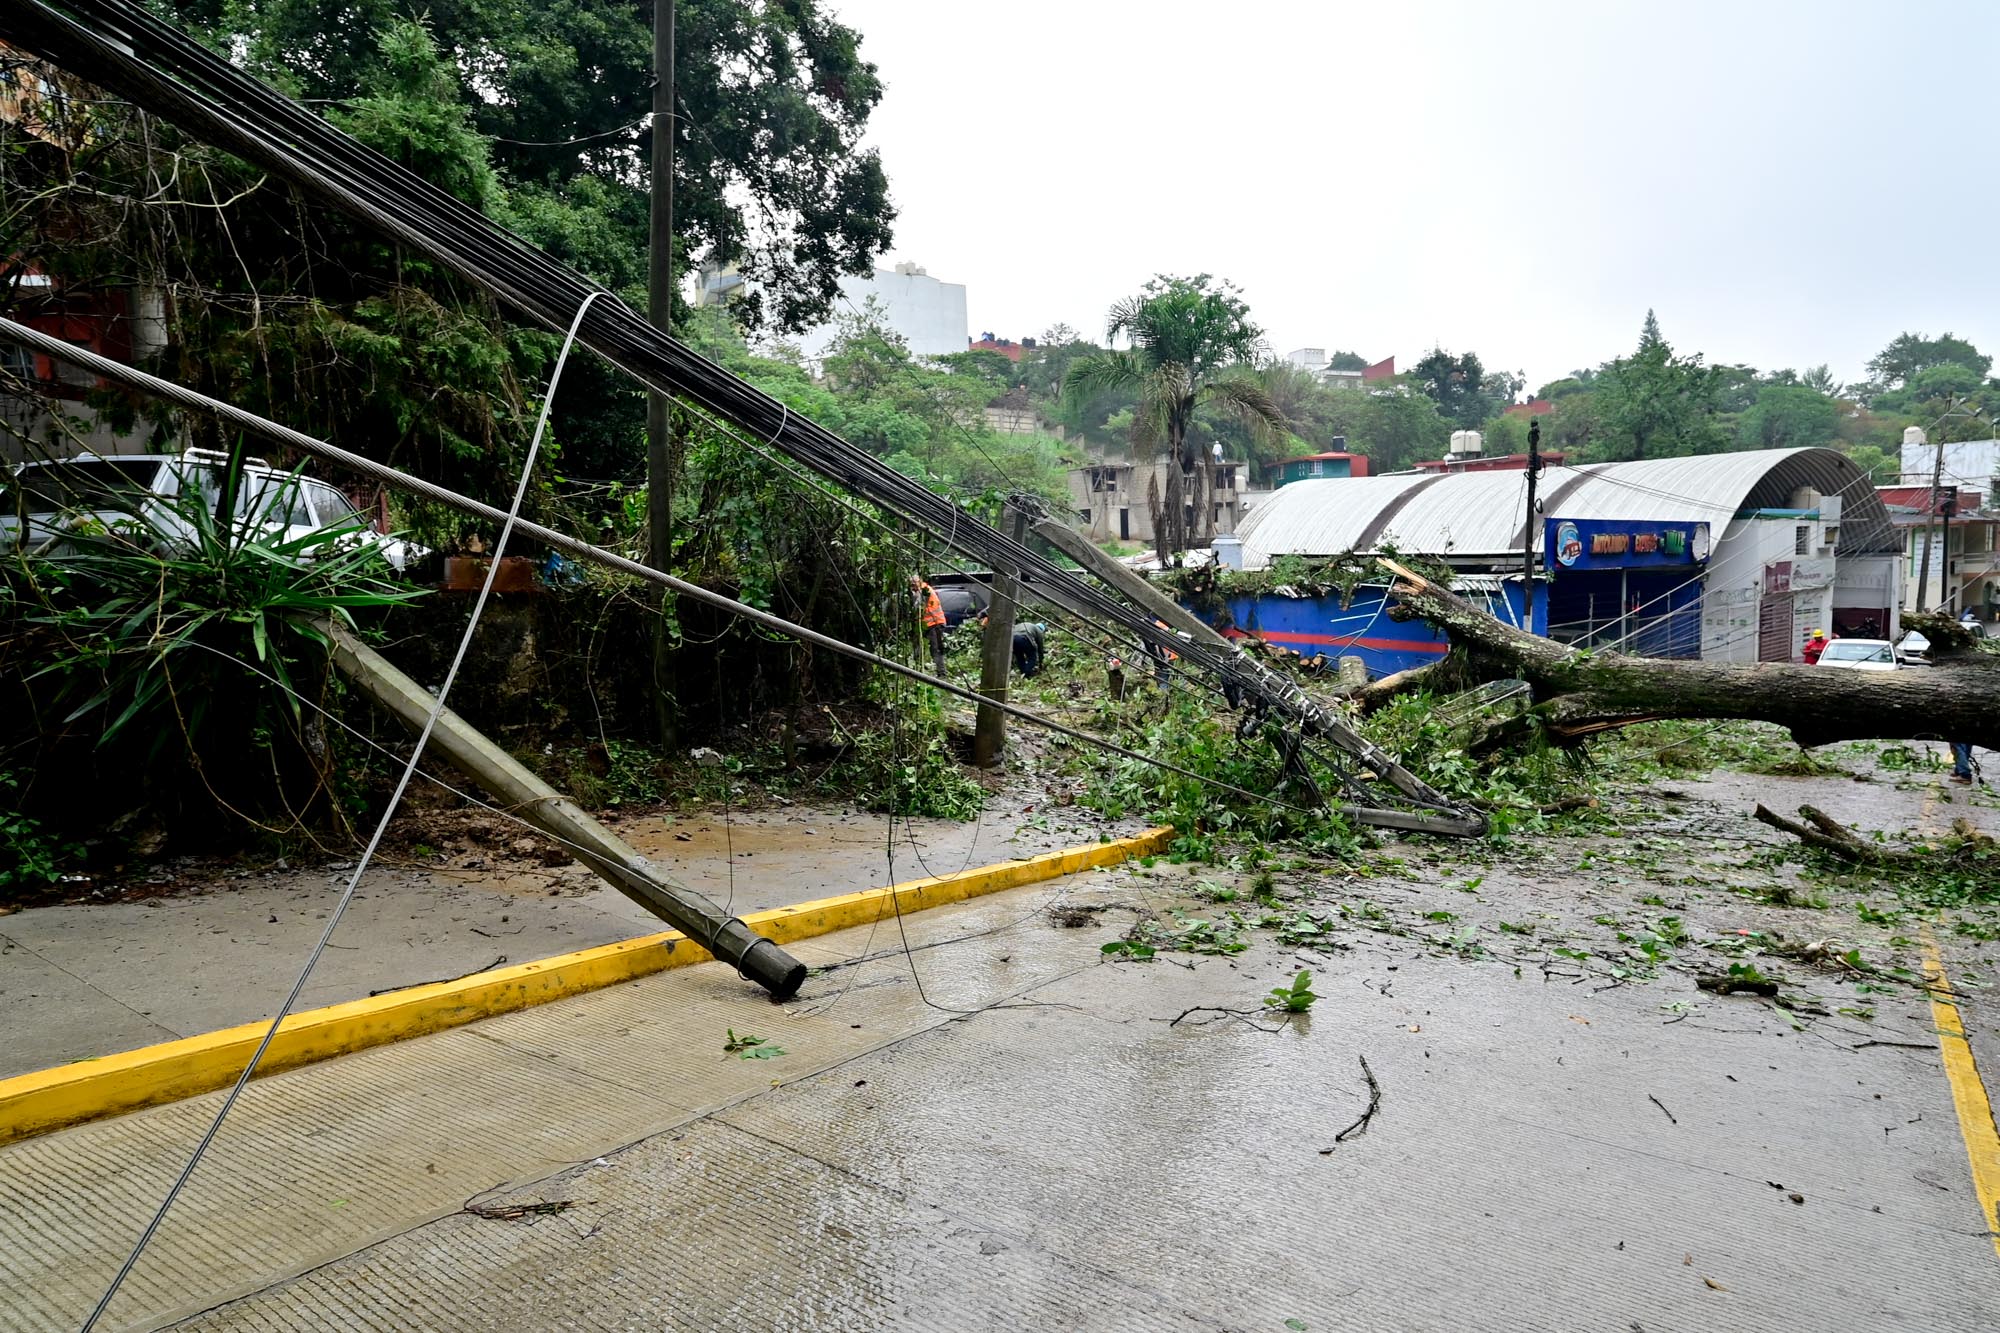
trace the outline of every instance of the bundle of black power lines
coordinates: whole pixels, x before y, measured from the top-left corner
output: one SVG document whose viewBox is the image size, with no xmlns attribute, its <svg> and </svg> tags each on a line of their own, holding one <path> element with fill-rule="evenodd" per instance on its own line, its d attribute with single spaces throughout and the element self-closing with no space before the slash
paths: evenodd
<svg viewBox="0 0 2000 1333">
<path fill-rule="evenodd" d="M 164 117 L 418 250 L 552 330 L 563 331 L 596 285 L 531 247 L 464 203 L 344 134 L 301 105 L 244 72 L 130 0 L 11 0 L 0 8 L 0 37 Z M 1388 774 L 1414 803 L 1449 810 L 1451 803 L 1417 783 L 1385 754 L 1325 714 L 1297 686 L 1233 651 L 1186 638 L 1154 624 L 1153 618 L 1074 575 L 697 354 L 615 299 L 599 299 L 585 317 L 578 340 L 649 388 L 685 399 L 762 440 L 835 483 L 937 535 L 946 544 L 993 567 L 1013 567 L 1037 591 L 1233 683 L 1298 732 L 1329 737 L 1376 773 Z"/>
</svg>

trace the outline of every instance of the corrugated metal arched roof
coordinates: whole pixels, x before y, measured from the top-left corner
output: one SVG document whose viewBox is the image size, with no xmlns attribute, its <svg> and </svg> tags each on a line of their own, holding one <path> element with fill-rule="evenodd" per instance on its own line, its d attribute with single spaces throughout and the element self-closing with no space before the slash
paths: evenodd
<svg viewBox="0 0 2000 1333">
<path fill-rule="evenodd" d="M 1284 486 L 1249 515 L 1238 534 L 1251 556 L 1327 556 L 1392 548 L 1405 553 L 1462 558 L 1519 556 L 1524 541 L 1525 475 L 1516 470 L 1300 481 Z M 1717 537 L 1739 510 L 1785 506 L 1802 486 L 1844 498 L 1838 553 L 1844 555 L 1900 550 L 1900 544 L 1870 478 L 1836 449 L 1807 448 L 1720 454 L 1545 469 L 1537 490 L 1544 516 L 1582 519 L 1708 521 Z"/>
</svg>

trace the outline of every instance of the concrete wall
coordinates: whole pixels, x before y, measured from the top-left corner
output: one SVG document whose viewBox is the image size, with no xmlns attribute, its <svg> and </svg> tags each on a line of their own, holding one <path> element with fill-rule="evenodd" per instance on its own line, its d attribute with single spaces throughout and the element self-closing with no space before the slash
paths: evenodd
<svg viewBox="0 0 2000 1333">
<path fill-rule="evenodd" d="M 1826 525 L 1817 519 L 1783 517 L 1777 518 L 1735 518 L 1725 528 L 1709 564 L 1704 598 L 1702 659 L 1754 663 L 1758 658 L 1760 609 L 1767 595 L 1763 590 L 1767 565 L 1786 560 L 1793 565 L 1793 592 L 1771 595 L 1791 600 L 1793 611 L 1792 656 L 1795 661 L 1807 630 L 1829 624 L 1834 600 L 1835 560 L 1818 554 L 1825 542 Z M 1807 528 L 1807 555 L 1797 553 L 1797 529 Z"/>
<path fill-rule="evenodd" d="M 1945 445 L 1942 484 L 1968 486 L 1991 493 L 1995 488 L 1994 482 L 2000 475 L 2000 439 L 1949 443 Z M 1904 483 L 1928 485 L 1937 464 L 1937 446 L 1932 444 L 1902 446 L 1900 468 Z"/>
<path fill-rule="evenodd" d="M 967 289 L 963 284 L 945 283 L 926 274 L 879 270 L 867 278 L 848 276 L 840 278 L 842 297 L 835 305 L 836 316 L 851 316 L 866 309 L 871 298 L 878 304 L 885 324 L 906 340 L 913 355 L 928 356 L 963 352 L 968 348 Z M 839 333 L 838 319 L 802 333 L 794 340 L 807 360 L 820 360 L 830 349 Z"/>
</svg>

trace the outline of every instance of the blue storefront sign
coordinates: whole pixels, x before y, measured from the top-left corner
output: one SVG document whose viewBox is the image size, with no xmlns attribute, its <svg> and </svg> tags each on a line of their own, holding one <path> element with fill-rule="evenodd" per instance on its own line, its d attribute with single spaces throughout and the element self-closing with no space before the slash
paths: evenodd
<svg viewBox="0 0 2000 1333">
<path fill-rule="evenodd" d="M 1710 554 L 1710 526 L 1707 522 L 1563 519 L 1545 518 L 1544 566 L 1557 573 L 1572 570 L 1649 568 L 1692 565 L 1706 562 Z"/>
</svg>

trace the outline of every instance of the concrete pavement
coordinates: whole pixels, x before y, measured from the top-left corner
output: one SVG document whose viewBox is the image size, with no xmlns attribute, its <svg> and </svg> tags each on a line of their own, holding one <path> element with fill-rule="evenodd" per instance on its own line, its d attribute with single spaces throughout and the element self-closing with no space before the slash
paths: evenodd
<svg viewBox="0 0 2000 1333">
<path fill-rule="evenodd" d="M 259 1082 L 116 1306 L 116 1326 L 216 1329 L 1086 1328 L 1987 1330 L 2000 1303 L 2000 1261 L 1982 1223 L 1926 1003 L 1909 987 L 1863 993 L 1837 974 L 1794 977 L 1825 1017 L 1698 992 L 1681 970 L 1638 985 L 1552 955 L 1553 946 L 1609 957 L 1612 936 L 1703 861 L 1692 852 L 1655 874 L 1597 874 L 1568 883 L 1493 867 L 1471 893 L 1450 866 L 1416 866 L 1394 880 L 1288 876 L 1286 908 L 1336 911 L 1326 948 L 1311 952 L 1272 929 L 1243 931 L 1244 952 L 1114 964 L 1099 949 L 1142 918 L 1227 920 L 1178 868 L 1118 869 L 896 920 L 800 946 L 824 967 L 794 1005 L 774 1009 L 716 966 L 692 968 Z M 0 1269 L 10 1327 L 71 1327 L 96 1294 L 213 1103 L 206 1097 L 0 1149 Z M 1776 919 L 1738 895 L 1683 887 L 1687 928 L 1707 942 Z M 1257 1012 L 1261 995 L 1309 966 L 1322 998 L 1307 1016 L 1281 1024 Z M 728 1029 L 764 1036 L 785 1054 L 754 1061 L 720 1049 Z M 1363 1057 L 1382 1095 L 1364 1131 L 1353 1129 L 1371 1101 Z"/>
<path fill-rule="evenodd" d="M 181 867 L 172 893 L 146 899 L 39 907 L 0 918 L 0 1000 L 9 1015 L 8 1040 L 0 1045 L 0 1078 L 268 1017 L 285 994 L 346 879 L 347 861 L 320 862 L 309 868 L 219 874 L 209 866 Z M 471 840 L 426 861 L 390 858 L 372 870 L 300 1002 L 305 1009 L 643 935 L 661 929 L 659 921 L 578 865 L 546 867 L 503 850 L 523 830 L 494 818 L 493 846 Z M 1113 823 L 1074 808 L 1034 809 L 1039 792 L 1007 792 L 980 821 L 896 820 L 893 857 L 883 817 L 843 808 L 780 806 L 615 820 L 614 828 L 679 881 L 742 913 L 1096 841 Z"/>
</svg>

